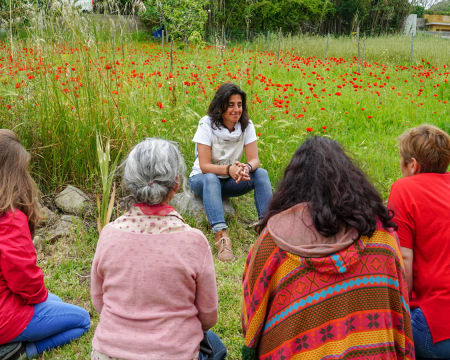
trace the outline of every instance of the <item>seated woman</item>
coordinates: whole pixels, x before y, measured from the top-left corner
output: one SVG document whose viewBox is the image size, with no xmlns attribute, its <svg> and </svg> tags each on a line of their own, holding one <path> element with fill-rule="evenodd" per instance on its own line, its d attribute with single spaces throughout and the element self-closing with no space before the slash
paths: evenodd
<svg viewBox="0 0 450 360">
<path fill-rule="evenodd" d="M 14 132 L 6 129 L 0 129 L 0 344 L 6 344 L 0 352 L 6 359 L 30 359 L 43 352 L 68 343 L 88 331 L 90 326 L 90 317 L 88 312 L 80 307 L 65 303 L 58 297 L 48 292 L 45 286 L 43 272 L 37 264 L 37 256 L 32 239 L 39 217 L 36 186 L 28 171 L 30 156 L 22 146 Z"/>
<path fill-rule="evenodd" d="M 244 272 L 242 317 L 245 342 L 243 349 L 243 359 L 414 359 L 413 343 L 406 282 L 404 278 L 401 256 L 390 214 L 376 190 L 363 173 L 348 157 L 338 143 L 324 137 L 312 137 L 304 142 L 294 154 L 261 224 L 261 235 L 249 253 Z"/>
<path fill-rule="evenodd" d="M 191 189 L 197 197 L 202 198 L 206 215 L 214 233 L 218 250 L 218 259 L 222 261 L 231 261 L 233 257 L 231 239 L 226 231 L 227 227 L 224 217 L 222 198 L 242 195 L 254 189 L 254 198 L 259 220 L 263 217 L 270 201 L 272 194 L 271 186 L 267 171 L 259 167 L 260 163 L 258 157 L 257 139 L 254 126 L 248 116 L 246 104 L 246 94 L 237 85 L 230 83 L 225 83 L 218 89 L 208 109 L 208 115 L 200 119 L 196 133 L 192 141 L 196 143 L 195 151 L 196 157 L 189 179 L 189 184 Z M 245 150 L 246 163 L 240 162 Z"/>
<path fill-rule="evenodd" d="M 388 206 L 395 214 L 394 221 L 398 227 L 398 235 L 404 260 L 411 299 L 411 314 L 416 356 L 421 358 L 450 359 L 450 287 L 450 174 L 447 170 L 450 163 L 450 136 L 439 128 L 429 125 L 423 125 L 407 131 L 399 137 L 399 150 L 401 158 L 401 170 L 404 177 L 396 181 L 392 186 Z"/>
<path fill-rule="evenodd" d="M 100 314 L 100 320 L 94 335 L 92 359 L 131 359 L 135 360 L 162 359 L 223 359 L 226 355 L 226 350 L 217 335 L 208 330 L 217 322 L 218 300 L 212 254 L 207 240 L 202 232 L 189 226 L 169 203 L 184 178 L 185 163 L 177 147 L 168 141 L 157 139 L 147 139 L 136 145 L 125 161 L 123 181 L 134 203 L 126 214 L 106 226 L 101 232 L 91 270 L 91 296 L 94 307 Z"/>
</svg>

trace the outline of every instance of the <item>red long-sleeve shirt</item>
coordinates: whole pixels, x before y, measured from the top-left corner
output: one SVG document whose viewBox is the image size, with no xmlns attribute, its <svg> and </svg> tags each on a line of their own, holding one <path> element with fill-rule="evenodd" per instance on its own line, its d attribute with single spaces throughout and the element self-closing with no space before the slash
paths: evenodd
<svg viewBox="0 0 450 360">
<path fill-rule="evenodd" d="M 34 314 L 33 304 L 41 303 L 47 299 L 48 293 L 44 283 L 43 272 L 36 263 L 37 257 L 32 240 L 26 215 L 19 210 L 7 212 L 0 216 L 0 345 L 15 339 L 26 327 Z"/>
</svg>

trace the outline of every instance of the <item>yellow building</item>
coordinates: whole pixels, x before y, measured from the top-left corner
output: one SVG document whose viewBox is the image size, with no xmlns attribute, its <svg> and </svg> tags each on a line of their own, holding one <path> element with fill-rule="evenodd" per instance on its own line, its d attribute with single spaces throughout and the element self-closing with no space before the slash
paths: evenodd
<svg viewBox="0 0 450 360">
<path fill-rule="evenodd" d="M 426 20 L 426 25 L 428 29 L 428 31 L 449 31 L 450 33 L 450 16 L 444 15 L 433 15 L 425 14 L 424 17 Z"/>
</svg>

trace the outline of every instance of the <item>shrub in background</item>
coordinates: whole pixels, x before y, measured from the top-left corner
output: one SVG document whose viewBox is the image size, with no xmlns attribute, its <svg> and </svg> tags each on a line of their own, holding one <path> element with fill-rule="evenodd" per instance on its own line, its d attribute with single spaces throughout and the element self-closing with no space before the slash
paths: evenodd
<svg viewBox="0 0 450 360">
<path fill-rule="evenodd" d="M 145 11 L 140 12 L 142 20 L 155 28 L 159 28 L 163 26 L 172 38 L 182 40 L 187 42 L 189 38 L 195 32 L 203 36 L 205 26 L 208 16 L 205 7 L 208 0 L 144 0 Z"/>
</svg>

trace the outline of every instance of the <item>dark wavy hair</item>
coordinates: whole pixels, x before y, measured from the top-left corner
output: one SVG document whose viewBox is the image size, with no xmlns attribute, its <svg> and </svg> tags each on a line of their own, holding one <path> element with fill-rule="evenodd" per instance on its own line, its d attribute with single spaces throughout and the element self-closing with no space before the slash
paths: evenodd
<svg viewBox="0 0 450 360">
<path fill-rule="evenodd" d="M 240 119 L 239 119 L 241 126 L 242 131 L 244 131 L 248 125 L 249 119 L 246 103 L 246 93 L 239 88 L 236 84 L 230 83 L 225 83 L 219 87 L 212 101 L 209 106 L 208 111 L 208 115 L 211 119 L 213 129 L 214 128 L 219 128 L 223 125 L 223 121 L 222 117 L 223 113 L 227 110 L 228 106 L 229 98 L 233 95 L 240 95 L 242 99 L 242 113 Z"/>
<path fill-rule="evenodd" d="M 358 236 L 372 236 L 376 228 L 377 217 L 386 229 L 391 228 L 398 229 L 392 219 L 394 214 L 385 207 L 379 194 L 359 167 L 354 164 L 337 142 L 324 137 L 317 136 L 308 139 L 296 150 L 273 197 L 268 209 L 258 228 L 261 233 L 271 217 L 297 204 L 304 202 L 308 202 L 308 208 L 316 228 L 323 236 L 330 237 L 336 234 L 343 228 L 354 227 L 358 232 Z"/>
</svg>

